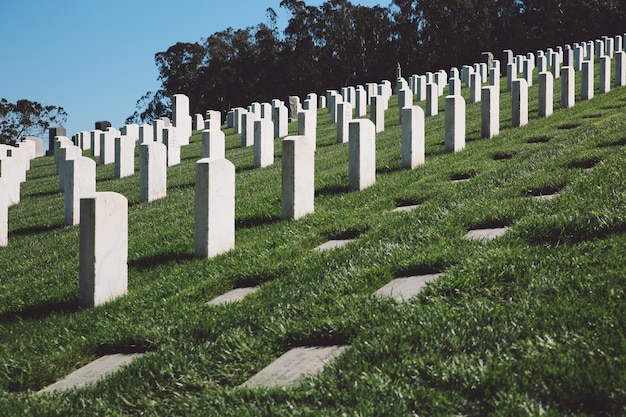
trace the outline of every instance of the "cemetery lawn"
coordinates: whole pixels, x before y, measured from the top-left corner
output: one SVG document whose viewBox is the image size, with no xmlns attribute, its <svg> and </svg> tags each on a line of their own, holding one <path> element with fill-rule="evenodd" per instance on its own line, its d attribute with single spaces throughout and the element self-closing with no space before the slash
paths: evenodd
<svg viewBox="0 0 626 417">
<path fill-rule="evenodd" d="M 240 138 L 227 128 L 227 156 L 236 166 L 236 249 L 209 261 L 193 257 L 194 164 L 201 154 L 200 131 L 182 151 L 182 163 L 168 170 L 168 197 L 151 203 L 139 204 L 139 175 L 115 181 L 112 165 L 98 168 L 97 190 L 119 192 L 129 199 L 129 294 L 98 308 L 78 309 L 78 227 L 64 227 L 63 204 L 52 156 L 35 159 L 22 188 L 22 202 L 9 209 L 9 246 L 0 250 L 0 414 L 8 416 L 177 415 L 256 416 L 343 415 L 356 416 L 469 415 L 626 415 L 626 88 L 616 89 L 541 120 L 537 118 L 537 82 L 530 88 L 529 125 L 511 128 L 511 94 L 501 94 L 501 134 L 491 139 L 480 139 L 480 104 L 467 104 L 467 149 L 456 154 L 444 154 L 444 97 L 439 102 L 440 115 L 426 119 L 426 164 L 413 170 L 401 169 L 400 130 L 395 95 L 386 114 L 386 131 L 377 135 L 377 184 L 361 192 L 348 191 L 348 145 L 335 143 L 336 131 L 324 109 L 319 111 L 314 213 L 295 221 L 281 220 L 281 141 L 277 140 L 274 166 L 253 170 L 253 148 L 240 149 Z M 295 388 L 251 389 L 238 386 L 294 346 L 350 345 L 343 355 Z M 147 352 L 124 369 L 87 388 L 53 394 L 35 394 L 39 390 L 106 353 Z M 441 277 L 408 302 L 400 303 L 372 294 L 395 277 L 441 272 Z M 233 288 L 259 285 L 259 290 L 238 303 L 215 307 L 206 303 Z M 469 230 L 483 227 L 508 227 L 505 236 L 487 242 L 463 239 Z M 356 239 L 342 248 L 323 252 L 311 250 L 329 239 Z M 392 208 L 418 203 L 416 210 L 395 213 Z M 555 80 L 555 110 L 560 99 L 559 80 Z M 557 193 L 554 199 L 534 198 Z"/>
</svg>

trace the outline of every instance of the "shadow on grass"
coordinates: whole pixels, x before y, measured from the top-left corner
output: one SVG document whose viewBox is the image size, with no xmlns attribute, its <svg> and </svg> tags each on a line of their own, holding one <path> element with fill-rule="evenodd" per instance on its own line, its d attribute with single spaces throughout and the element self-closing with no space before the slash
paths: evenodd
<svg viewBox="0 0 626 417">
<path fill-rule="evenodd" d="M 60 223 L 60 224 L 34 226 L 32 226 L 14 230 L 9 233 L 9 235 L 18 236 L 25 236 L 33 234 L 37 234 L 49 232 L 62 229 L 66 227 L 64 224 Z"/>
<path fill-rule="evenodd" d="M 552 139 L 552 137 L 548 136 L 540 136 L 536 137 L 528 138 L 527 143 L 546 143 L 551 141 Z"/>
<path fill-rule="evenodd" d="M 30 194 L 26 194 L 25 193 L 24 198 L 28 197 L 32 197 L 32 198 L 49 196 L 60 195 L 63 193 L 57 190 L 53 190 L 51 191 L 47 191 L 37 192 Z"/>
<path fill-rule="evenodd" d="M 7 323 L 17 321 L 42 319 L 54 314 L 70 314 L 79 311 L 79 307 L 78 300 L 70 302 L 54 302 L 44 303 L 39 305 L 29 306 L 22 310 L 18 311 L 9 311 L 0 315 L 0 323 Z"/>
<path fill-rule="evenodd" d="M 335 195 L 347 193 L 351 191 L 348 185 L 333 185 L 325 186 L 315 191 L 315 197 L 323 196 L 328 195 Z"/>
<path fill-rule="evenodd" d="M 194 259 L 194 255 L 190 253 L 161 253 L 163 254 L 158 254 L 133 260 L 129 260 L 128 263 L 129 268 L 141 270 L 145 270 L 157 266 L 164 265 L 172 263 L 179 263 L 192 260 Z"/>
<path fill-rule="evenodd" d="M 611 141 L 607 141 L 599 144 L 598 147 L 606 147 L 621 146 L 626 145 L 626 137 L 624 137 Z"/>
<path fill-rule="evenodd" d="M 381 167 L 376 169 L 376 173 L 382 174 L 398 172 L 404 171 L 408 171 L 410 169 L 402 167 L 401 165 L 396 165 L 398 166 L 387 166 Z"/>
<path fill-rule="evenodd" d="M 236 220 L 236 229 L 243 229 L 272 224 L 274 224 L 281 221 L 281 217 L 269 215 L 271 216 L 262 216 L 252 217 L 241 219 Z"/>
</svg>

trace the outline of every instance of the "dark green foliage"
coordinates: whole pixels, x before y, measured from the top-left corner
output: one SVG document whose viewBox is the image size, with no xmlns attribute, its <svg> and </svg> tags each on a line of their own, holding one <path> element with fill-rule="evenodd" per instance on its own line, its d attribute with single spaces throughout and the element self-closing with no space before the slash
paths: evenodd
<svg viewBox="0 0 626 417">
<path fill-rule="evenodd" d="M 67 115 L 62 107 L 50 105 L 45 106 L 37 102 L 24 99 L 17 100 L 14 104 L 3 97 L 0 101 L 0 144 L 18 142 L 28 135 L 41 136 L 50 126 L 59 125 L 65 123 Z"/>
</svg>

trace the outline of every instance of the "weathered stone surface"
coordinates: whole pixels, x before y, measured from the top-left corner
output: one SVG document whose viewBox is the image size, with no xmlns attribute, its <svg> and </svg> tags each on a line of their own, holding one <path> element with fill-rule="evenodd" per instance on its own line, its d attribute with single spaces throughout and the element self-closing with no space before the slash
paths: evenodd
<svg viewBox="0 0 626 417">
<path fill-rule="evenodd" d="M 127 263 L 128 251 L 128 203 L 126 198 L 120 194 L 109 192 L 101 192 L 82 198 L 80 204 L 79 305 L 86 307 L 98 306 L 123 295 L 127 293 L 128 269 Z"/>
<path fill-rule="evenodd" d="M 353 190 L 362 190 L 374 184 L 376 177 L 376 127 L 372 121 L 365 119 L 357 119 L 349 123 L 349 142 L 348 146 L 349 160 L 349 187 Z"/>
<path fill-rule="evenodd" d="M 415 296 L 429 283 L 434 281 L 439 278 L 442 274 L 427 274 L 427 275 L 403 277 L 395 279 L 379 289 L 374 294 L 381 297 L 390 297 L 399 302 L 404 302 L 408 301 Z"/>
<path fill-rule="evenodd" d="M 251 388 L 262 387 L 287 387 L 297 385 L 303 378 L 317 373 L 322 370 L 325 365 L 340 355 L 347 347 L 345 346 L 325 346 L 323 347 L 301 347 L 290 350 L 264 369 L 241 385 L 241 387 Z"/>
<path fill-rule="evenodd" d="M 133 360 L 144 354 L 136 353 L 125 354 L 119 353 L 117 354 L 107 355 L 103 356 L 72 373 L 65 378 L 39 391 L 37 394 L 58 392 L 80 388 L 93 384 L 110 374 L 118 371 L 124 366 L 128 364 Z"/>
<path fill-rule="evenodd" d="M 286 219 L 297 219 L 305 215 L 314 211 L 314 171 L 315 152 L 313 144 L 313 139 L 302 136 L 289 136 L 282 140 L 282 217 Z"/>
<path fill-rule="evenodd" d="M 476 240 L 488 240 L 497 238 L 503 236 L 509 228 L 504 227 L 502 228 L 490 228 L 470 230 L 464 237 L 467 239 Z"/>
<path fill-rule="evenodd" d="M 195 207 L 194 240 L 195 256 L 205 258 L 211 258 L 231 250 L 235 245 L 235 167 L 231 162 L 225 159 L 218 159 L 207 158 L 199 160 L 196 164 L 195 181 Z"/>
</svg>

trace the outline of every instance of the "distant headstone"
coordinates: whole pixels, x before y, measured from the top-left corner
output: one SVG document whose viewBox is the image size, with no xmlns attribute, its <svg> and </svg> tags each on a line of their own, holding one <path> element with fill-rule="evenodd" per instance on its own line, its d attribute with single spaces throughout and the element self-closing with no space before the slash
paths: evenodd
<svg viewBox="0 0 626 417">
<path fill-rule="evenodd" d="M 115 141 L 114 143 L 115 136 L 114 132 L 109 129 L 106 131 L 100 133 L 100 164 L 103 165 L 113 164 L 115 161 Z"/>
<path fill-rule="evenodd" d="M 438 88 L 436 84 L 430 83 L 426 85 L 426 116 L 434 116 L 438 114 Z"/>
<path fill-rule="evenodd" d="M 67 134 L 66 129 L 63 127 L 53 127 L 49 128 L 49 140 L 48 142 L 49 146 L 48 150 L 48 154 L 54 154 L 55 146 L 54 147 L 55 137 L 58 136 L 66 136 Z"/>
<path fill-rule="evenodd" d="M 623 50 L 619 50 L 615 52 L 615 87 L 621 87 L 626 85 L 626 54 Z M 617 44 L 616 47 L 617 50 Z"/>
<path fill-rule="evenodd" d="M 355 114 L 357 118 L 366 117 L 367 113 L 367 93 L 363 86 L 358 86 L 355 91 Z"/>
<path fill-rule="evenodd" d="M 314 211 L 314 165 L 315 155 L 314 147 L 312 143 L 313 139 L 302 136 L 289 136 L 282 140 L 282 217 L 286 219 L 297 219 L 305 215 Z"/>
<path fill-rule="evenodd" d="M 130 136 L 121 136 L 115 138 L 115 164 L 114 168 L 115 172 L 115 178 L 122 178 L 134 175 L 135 169 L 134 165 L 135 161 L 135 157 L 134 153 L 136 140 Z"/>
<path fill-rule="evenodd" d="M 223 159 L 225 158 L 225 134 L 219 129 L 205 129 L 202 133 L 202 149 L 201 154 L 202 158 Z"/>
<path fill-rule="evenodd" d="M 298 113 L 298 136 L 305 136 L 314 139 L 313 143 L 314 149 L 316 145 L 317 131 L 317 111 L 313 110 L 304 110 Z"/>
<path fill-rule="evenodd" d="M 110 192 L 99 192 L 83 197 L 80 202 L 79 287 L 79 304 L 84 307 L 98 306 L 126 294 L 128 278 L 128 201 L 123 195 Z"/>
<path fill-rule="evenodd" d="M 59 189 L 61 192 L 65 191 L 65 181 L 67 178 L 66 172 L 67 170 L 67 166 L 69 161 L 82 156 L 82 150 L 78 147 L 70 143 L 70 144 L 65 147 L 61 147 L 58 149 L 59 167 Z"/>
<path fill-rule="evenodd" d="M 385 128 L 385 106 L 384 102 L 386 101 L 385 97 L 379 96 L 373 96 L 372 99 L 370 109 L 370 119 L 375 125 L 376 132 L 383 132 Z"/>
<path fill-rule="evenodd" d="M 203 158 L 196 163 L 195 178 L 195 195 L 194 210 L 195 214 L 194 231 L 194 248 L 196 257 L 210 258 L 226 252 L 234 248 L 235 244 L 235 167 L 230 161 L 223 159 Z"/>
<path fill-rule="evenodd" d="M 154 136 L 153 129 L 152 125 L 148 124 L 144 124 L 139 126 L 139 143 L 142 144 L 152 142 L 154 141 Z"/>
<path fill-rule="evenodd" d="M 196 131 L 205 129 L 204 128 L 204 119 L 202 114 L 194 114 L 192 121 L 192 130 Z"/>
<path fill-rule="evenodd" d="M 337 111 L 336 139 L 337 143 L 344 143 L 348 141 L 348 125 L 352 118 L 352 105 L 347 101 L 338 104 Z"/>
<path fill-rule="evenodd" d="M 575 104 L 575 72 L 573 66 L 564 66 L 561 70 L 561 108 L 572 108 Z"/>
<path fill-rule="evenodd" d="M 153 141 L 155 142 L 162 143 L 163 141 L 163 130 L 165 127 L 165 122 L 161 119 L 155 119 L 152 123 Z"/>
<path fill-rule="evenodd" d="M 513 64 L 514 60 L 513 50 L 504 50 L 503 53 L 502 60 L 502 64 L 501 66 L 503 71 L 501 75 L 504 76 L 508 76 L 507 69 L 509 64 Z"/>
<path fill-rule="evenodd" d="M 609 92 L 611 88 L 611 60 L 610 56 L 606 55 L 602 55 L 599 59 L 599 93 L 601 94 Z"/>
<path fill-rule="evenodd" d="M 174 126 L 170 126 L 163 129 L 163 143 L 167 148 L 167 167 L 172 166 L 180 164 L 181 160 L 181 145 L 179 139 L 179 134 L 182 133 L 180 129 Z"/>
<path fill-rule="evenodd" d="M 102 121 L 96 121 L 95 124 L 95 130 L 98 130 L 105 131 L 112 126 L 111 122 L 104 120 Z"/>
<path fill-rule="evenodd" d="M 591 100 L 594 96 L 594 64 L 593 60 L 587 60 L 582 62 L 581 81 L 581 100 Z"/>
<path fill-rule="evenodd" d="M 173 126 L 177 128 L 177 135 L 179 146 L 185 146 L 189 144 L 189 139 L 192 134 L 192 118 L 190 112 L 189 97 L 183 94 L 174 94 L 172 98 L 172 114 L 173 118 L 172 122 Z"/>
<path fill-rule="evenodd" d="M 31 142 L 35 144 L 35 157 L 37 157 L 44 156 L 45 152 L 44 151 L 44 140 L 41 138 L 33 136 L 26 136 L 24 140 L 27 141 Z"/>
<path fill-rule="evenodd" d="M 472 73 L 470 76 L 470 103 L 476 103 L 481 101 L 481 95 L 482 81 L 480 73 Z"/>
<path fill-rule="evenodd" d="M 289 96 L 289 113 L 288 117 L 289 121 L 296 121 L 297 119 L 297 113 L 302 110 L 300 100 L 301 99 L 297 96 Z"/>
<path fill-rule="evenodd" d="M 481 61 L 487 64 L 488 68 L 492 68 L 494 57 L 492 52 L 487 52 L 482 52 L 481 55 Z"/>
</svg>

